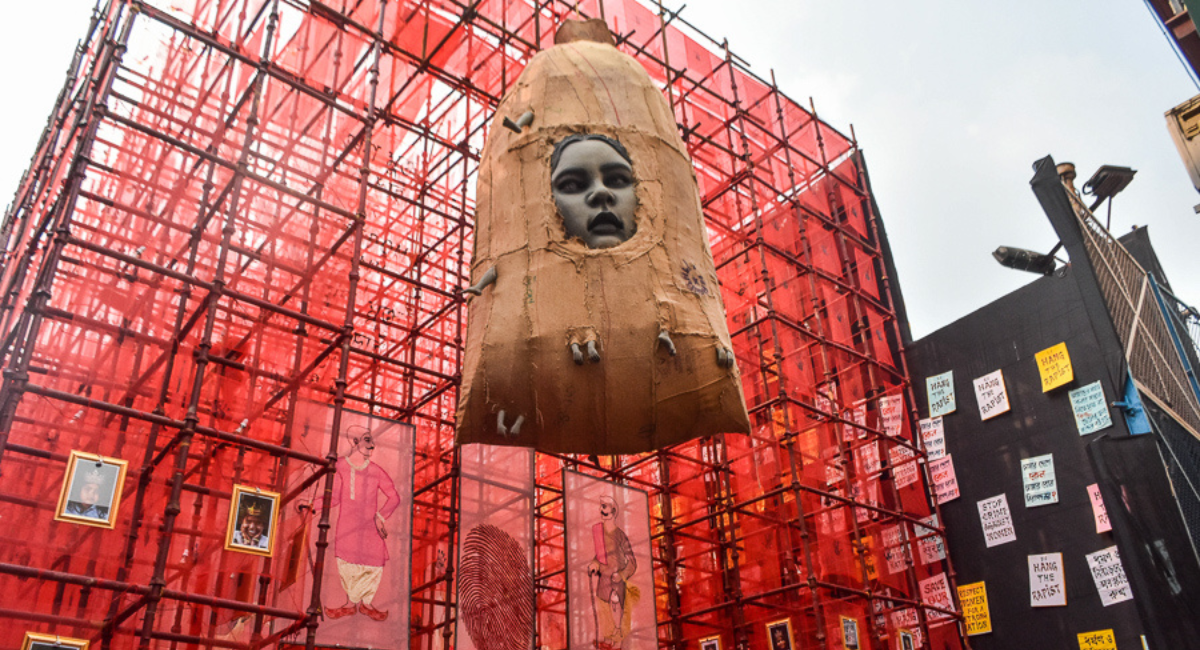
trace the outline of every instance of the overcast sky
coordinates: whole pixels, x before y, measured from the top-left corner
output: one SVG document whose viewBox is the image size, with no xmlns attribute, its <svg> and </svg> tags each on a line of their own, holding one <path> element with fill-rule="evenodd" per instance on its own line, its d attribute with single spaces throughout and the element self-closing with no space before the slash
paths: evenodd
<svg viewBox="0 0 1200 650">
<path fill-rule="evenodd" d="M 765 78 L 773 68 L 783 91 L 804 104 L 811 95 L 822 118 L 847 134 L 852 123 L 868 161 L 875 193 L 891 238 L 914 335 L 920 337 L 1036 278 L 1032 275 L 1000 267 L 989 255 L 999 244 L 1048 251 L 1057 240 L 1028 186 L 1034 161 L 1048 154 L 1079 166 L 1079 186 L 1103 163 L 1138 169 L 1137 178 L 1114 202 L 1113 231 L 1121 234 L 1134 225 L 1147 225 L 1176 293 L 1193 305 L 1200 301 L 1200 219 L 1192 210 L 1200 201 L 1165 129 L 1164 112 L 1198 93 L 1142 0 L 873 1 L 813 0 L 688 0 L 683 16 L 716 39 L 728 38 L 732 49 Z M 44 126 L 75 44 L 84 32 L 93 3 L 89 0 L 45 0 L 7 5 L 0 32 L 0 78 L 7 89 L 0 122 L 0 196 L 7 205 Z"/>
</svg>

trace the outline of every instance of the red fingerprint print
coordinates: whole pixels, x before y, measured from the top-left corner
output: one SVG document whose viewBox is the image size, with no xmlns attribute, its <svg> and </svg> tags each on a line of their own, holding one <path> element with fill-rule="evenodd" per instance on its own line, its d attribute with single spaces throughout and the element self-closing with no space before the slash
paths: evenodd
<svg viewBox="0 0 1200 650">
<path fill-rule="evenodd" d="M 483 524 L 474 527 L 468 534 L 464 543 L 459 578 L 458 607 L 470 637 L 479 650 L 526 650 L 531 646 L 534 620 L 534 594 L 532 576 L 524 551 L 514 538 L 494 525 Z"/>
</svg>

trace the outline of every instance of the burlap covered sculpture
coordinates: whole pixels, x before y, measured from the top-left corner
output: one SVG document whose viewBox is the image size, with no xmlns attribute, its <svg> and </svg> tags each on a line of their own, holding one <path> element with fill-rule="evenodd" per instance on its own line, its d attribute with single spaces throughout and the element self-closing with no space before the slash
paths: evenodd
<svg viewBox="0 0 1200 650">
<path fill-rule="evenodd" d="M 463 376 L 458 410 L 457 441 L 532 447 L 545 451 L 604 454 L 639 453 L 712 433 L 748 432 L 749 423 L 704 226 L 694 173 L 667 101 L 637 61 L 617 51 L 603 22 L 565 24 L 556 37 L 556 46 L 536 55 L 501 103 L 482 154 L 478 179 L 476 230 Z"/>
</svg>

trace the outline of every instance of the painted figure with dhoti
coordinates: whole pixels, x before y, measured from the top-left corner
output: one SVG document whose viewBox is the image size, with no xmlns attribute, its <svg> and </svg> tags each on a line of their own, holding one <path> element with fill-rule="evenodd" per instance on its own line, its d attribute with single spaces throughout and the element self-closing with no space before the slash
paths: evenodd
<svg viewBox="0 0 1200 650">
<path fill-rule="evenodd" d="M 400 504 L 400 496 L 389 473 L 370 459 L 375 447 L 371 431 L 366 427 L 354 425 L 347 428 L 344 435 L 350 448 L 348 453 L 337 460 L 331 505 L 336 514 L 333 538 L 333 549 L 341 588 L 347 598 L 342 606 L 326 608 L 325 617 L 335 619 L 359 613 L 375 621 L 386 621 L 389 612 L 374 608 L 372 604 L 380 585 L 389 556 L 385 541 L 388 536 L 387 520 Z"/>
<path fill-rule="evenodd" d="M 593 612 L 596 633 L 594 646 L 600 650 L 621 650 L 630 632 L 632 611 L 640 597 L 639 591 L 630 580 L 638 568 L 631 543 L 623 529 L 615 524 L 619 509 L 614 499 L 605 496 L 600 498 L 600 520 L 592 527 L 595 558 L 587 566 L 589 583 L 591 587 Z"/>
</svg>

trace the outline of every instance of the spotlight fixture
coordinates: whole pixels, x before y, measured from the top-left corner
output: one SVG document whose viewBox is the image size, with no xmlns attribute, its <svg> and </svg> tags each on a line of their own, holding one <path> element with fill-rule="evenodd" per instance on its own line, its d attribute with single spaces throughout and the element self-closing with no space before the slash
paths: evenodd
<svg viewBox="0 0 1200 650">
<path fill-rule="evenodd" d="M 1094 196 L 1095 200 L 1088 210 L 1093 211 L 1107 199 L 1109 202 L 1108 213 L 1106 221 L 1106 229 L 1111 229 L 1111 199 L 1125 189 L 1133 179 L 1137 171 L 1127 167 L 1108 165 L 1102 165 L 1084 185 L 1082 189 L 1082 193 Z"/>
<path fill-rule="evenodd" d="M 1052 274 L 1056 268 L 1056 261 L 1053 254 L 1061 247 L 1061 243 L 1053 248 L 1049 254 L 1042 254 L 1037 252 L 1019 248 L 1002 246 L 997 248 L 992 255 L 1001 265 L 1018 270 L 1048 275 Z"/>
</svg>

